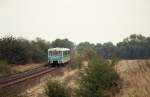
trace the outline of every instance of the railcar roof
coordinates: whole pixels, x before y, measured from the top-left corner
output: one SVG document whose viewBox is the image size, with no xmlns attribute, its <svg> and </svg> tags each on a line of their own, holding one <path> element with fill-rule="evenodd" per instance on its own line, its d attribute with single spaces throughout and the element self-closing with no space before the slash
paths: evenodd
<svg viewBox="0 0 150 97">
<path fill-rule="evenodd" d="M 58 48 L 51 48 L 47 50 L 49 51 L 70 51 L 70 49 L 66 48 L 62 48 L 56 47 Z"/>
</svg>

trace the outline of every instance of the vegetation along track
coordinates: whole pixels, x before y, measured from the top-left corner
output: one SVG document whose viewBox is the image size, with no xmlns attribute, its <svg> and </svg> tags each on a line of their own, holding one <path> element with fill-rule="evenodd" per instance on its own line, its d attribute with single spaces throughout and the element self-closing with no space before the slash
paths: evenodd
<svg viewBox="0 0 150 97">
<path fill-rule="evenodd" d="M 0 88 L 4 88 L 18 83 L 25 81 L 29 79 L 35 78 L 43 75 L 51 72 L 56 70 L 56 68 L 51 68 L 51 70 L 48 66 L 44 66 L 44 67 L 37 68 L 30 71 L 25 71 L 27 72 L 20 73 L 5 77 L 0 79 Z"/>
</svg>

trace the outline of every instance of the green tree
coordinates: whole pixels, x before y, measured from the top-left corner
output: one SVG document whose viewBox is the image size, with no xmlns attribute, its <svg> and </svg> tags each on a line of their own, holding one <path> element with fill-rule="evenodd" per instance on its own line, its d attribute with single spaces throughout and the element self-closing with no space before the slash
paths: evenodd
<svg viewBox="0 0 150 97">
<path fill-rule="evenodd" d="M 108 42 L 106 43 L 102 44 L 104 45 L 98 44 L 96 45 L 96 49 L 98 53 L 99 54 L 105 58 L 109 59 L 115 56 L 116 56 L 116 48 L 113 44 L 112 42 Z"/>
<path fill-rule="evenodd" d="M 4 60 L 11 64 L 24 64 L 32 62 L 38 62 L 47 61 L 47 49 L 49 48 L 50 44 L 50 43 L 43 40 L 39 38 L 38 38 L 34 41 L 29 41 L 25 39 L 21 38 L 17 38 L 17 39 L 11 36 L 7 36 L 9 37 L 5 37 L 1 39 L 0 40 L 0 60 Z"/>
<path fill-rule="evenodd" d="M 150 57 L 148 49 L 149 49 L 149 47 L 148 38 L 145 37 L 141 35 L 132 34 L 134 35 L 131 35 L 123 40 L 123 42 L 120 42 L 117 44 L 118 52 L 119 57 L 129 59 L 145 58 L 146 58 Z"/>
<path fill-rule="evenodd" d="M 79 44 L 78 45 L 76 49 L 79 54 L 86 53 L 86 50 L 89 49 L 95 49 L 95 45 L 93 44 L 88 43 L 90 42 L 82 42 Z"/>
<path fill-rule="evenodd" d="M 73 49 L 74 47 L 74 43 L 72 42 L 67 39 L 56 39 L 56 40 L 52 42 L 52 47 L 61 47 Z"/>
<path fill-rule="evenodd" d="M 48 48 L 52 45 L 48 42 L 45 42 L 47 41 L 40 39 L 42 38 L 37 38 L 36 40 L 31 42 L 30 45 L 31 43 L 31 54 L 30 52 L 31 56 L 31 57 L 34 62 L 39 62 L 48 60 L 47 59 L 47 52 Z"/>
<path fill-rule="evenodd" d="M 18 64 L 27 62 L 27 58 L 26 60 L 27 55 L 26 55 L 27 53 L 26 52 L 27 50 L 23 44 L 24 41 L 20 41 L 11 36 L 12 37 L 6 37 L 2 39 L 1 38 L 0 45 L 0 59 L 5 60 L 9 63 Z"/>
</svg>

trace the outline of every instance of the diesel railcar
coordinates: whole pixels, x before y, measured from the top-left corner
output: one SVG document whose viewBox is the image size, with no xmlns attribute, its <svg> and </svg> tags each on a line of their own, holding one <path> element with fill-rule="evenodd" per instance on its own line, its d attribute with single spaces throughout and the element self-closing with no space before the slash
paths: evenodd
<svg viewBox="0 0 150 97">
<path fill-rule="evenodd" d="M 48 49 L 48 62 L 49 64 L 53 64 L 62 65 L 70 61 L 70 54 L 71 50 L 68 48 L 62 48 L 56 47 L 58 48 L 52 48 Z"/>
</svg>

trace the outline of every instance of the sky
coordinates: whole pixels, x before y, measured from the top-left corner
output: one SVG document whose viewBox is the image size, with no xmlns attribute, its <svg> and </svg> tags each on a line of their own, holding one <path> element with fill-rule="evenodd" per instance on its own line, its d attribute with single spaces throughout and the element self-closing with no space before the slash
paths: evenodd
<svg viewBox="0 0 150 97">
<path fill-rule="evenodd" d="M 0 0 L 0 37 L 8 35 L 12 35 L 16 37 L 23 37 L 33 41 L 37 36 L 48 41 L 52 41 L 58 38 L 67 38 L 72 41 L 76 43 L 87 41 L 94 43 L 102 43 L 110 41 L 114 43 L 121 41 L 125 38 L 132 34 L 141 34 L 145 36 L 150 36 L 150 0 Z"/>
</svg>

